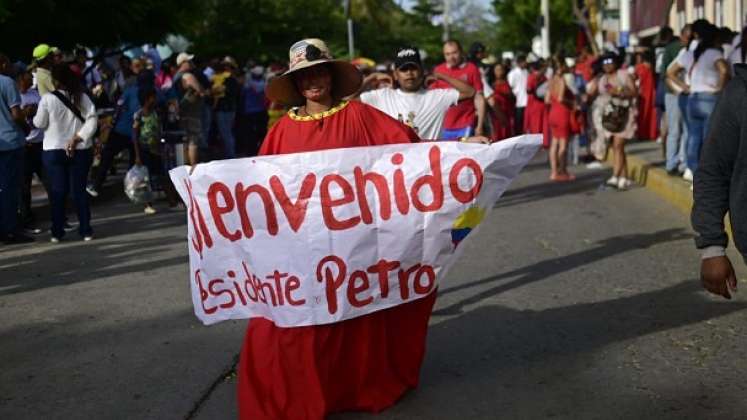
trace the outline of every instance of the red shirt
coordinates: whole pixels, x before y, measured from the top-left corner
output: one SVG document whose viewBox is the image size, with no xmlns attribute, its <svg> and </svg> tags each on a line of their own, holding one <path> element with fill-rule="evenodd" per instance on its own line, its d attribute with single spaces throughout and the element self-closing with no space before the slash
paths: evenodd
<svg viewBox="0 0 747 420">
<path fill-rule="evenodd" d="M 593 63 L 595 59 L 593 56 L 590 56 L 585 60 L 577 62 L 575 70 L 577 74 L 581 75 L 585 82 L 589 82 L 593 77 Z"/>
<path fill-rule="evenodd" d="M 297 116 L 293 110 L 284 115 L 269 131 L 259 151 L 259 155 L 268 155 L 350 147 L 384 144 L 405 143 L 418 140 L 417 134 L 409 127 L 375 108 L 357 101 L 343 102 L 326 112 L 324 117 L 317 119 Z"/>
<path fill-rule="evenodd" d="M 473 126 L 476 121 L 476 110 L 473 98 L 469 98 L 458 102 L 458 104 L 448 109 L 443 126 L 444 129 L 460 129 Z M 435 67 L 434 73 L 440 73 L 466 82 L 473 86 L 478 93 L 483 92 L 483 86 L 481 78 L 481 74 L 477 66 L 470 62 L 465 62 L 453 68 L 448 67 L 445 62 Z M 454 88 L 449 84 L 443 80 L 438 80 L 429 86 L 430 89 L 447 88 Z"/>
</svg>

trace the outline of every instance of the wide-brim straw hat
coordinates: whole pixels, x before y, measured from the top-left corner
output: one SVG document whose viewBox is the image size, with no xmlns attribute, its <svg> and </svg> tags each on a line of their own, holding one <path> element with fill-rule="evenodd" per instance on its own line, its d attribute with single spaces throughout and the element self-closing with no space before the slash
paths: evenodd
<svg viewBox="0 0 747 420">
<path fill-rule="evenodd" d="M 333 59 L 328 47 L 322 40 L 313 38 L 300 41 L 291 46 L 289 54 L 290 59 L 289 70 L 280 76 L 273 78 L 269 83 L 266 89 L 266 95 L 273 101 L 290 106 L 299 106 L 305 104 L 305 99 L 298 90 L 293 79 L 293 73 L 304 69 L 323 64 L 328 66 L 332 74 L 332 95 L 336 98 L 344 98 L 357 92 L 362 84 L 362 76 L 359 70 L 349 62 Z"/>
</svg>

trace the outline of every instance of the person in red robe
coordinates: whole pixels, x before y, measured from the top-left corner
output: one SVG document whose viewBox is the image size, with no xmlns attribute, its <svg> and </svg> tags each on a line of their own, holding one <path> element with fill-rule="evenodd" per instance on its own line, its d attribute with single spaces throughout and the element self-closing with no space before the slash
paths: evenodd
<svg viewBox="0 0 747 420">
<path fill-rule="evenodd" d="M 540 134 L 544 132 L 547 109 L 544 98 L 544 96 L 547 92 L 547 78 L 545 75 L 546 65 L 541 61 L 533 64 L 532 70 L 528 76 L 527 81 L 527 90 L 528 98 L 524 116 L 524 133 L 529 134 Z"/>
<path fill-rule="evenodd" d="M 392 405 L 408 390 L 418 385 L 420 367 L 424 357 L 427 326 L 436 297 L 435 292 L 421 299 L 359 317 L 331 324 L 283 328 L 264 318 L 252 318 L 246 331 L 237 372 L 239 414 L 241 419 L 321 419 L 334 412 L 351 410 L 378 412 Z M 411 142 L 419 139 L 412 129 L 372 107 L 356 101 L 347 102 L 340 99 L 356 92 L 361 84 L 361 74 L 348 63 L 332 60 L 326 45 L 319 39 L 307 39 L 291 46 L 291 65 L 289 71 L 269 84 L 265 93 L 274 100 L 294 107 L 271 128 L 260 149 L 260 155 L 306 152 L 325 149 Z"/>
<path fill-rule="evenodd" d="M 516 98 L 513 93 L 512 89 L 507 80 L 507 69 L 503 64 L 499 63 L 494 66 L 493 71 L 495 81 L 493 87 L 495 93 L 487 100 L 493 111 L 491 114 L 491 122 L 493 130 L 492 140 L 497 141 L 509 138 L 514 136 L 515 128 Z"/>
<path fill-rule="evenodd" d="M 638 125 L 637 138 L 643 140 L 656 140 L 658 137 L 658 129 L 656 108 L 655 104 L 656 94 L 656 83 L 651 62 L 647 60 L 643 53 L 636 53 L 636 64 L 634 68 L 639 85 L 638 116 Z"/>
</svg>

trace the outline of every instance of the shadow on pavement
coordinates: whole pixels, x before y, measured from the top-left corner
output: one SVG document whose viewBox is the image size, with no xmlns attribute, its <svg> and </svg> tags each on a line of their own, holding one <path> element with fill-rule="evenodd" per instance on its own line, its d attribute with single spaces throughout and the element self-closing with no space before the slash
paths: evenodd
<svg viewBox="0 0 747 420">
<path fill-rule="evenodd" d="M 97 239 L 91 242 L 85 243 L 80 240 L 75 232 L 69 232 L 61 244 L 49 245 L 35 253 L 2 257 L 3 275 L 0 279 L 0 296 L 51 287 L 102 279 L 121 274 L 134 273 L 187 263 L 188 259 L 185 248 L 184 255 L 173 256 L 173 244 L 184 240 L 186 248 L 186 235 L 165 234 L 152 238 L 123 239 L 115 237 L 140 232 L 144 233 L 163 230 L 185 224 L 183 214 L 133 217 L 94 223 Z"/>
<path fill-rule="evenodd" d="M 576 181 L 561 183 L 553 183 L 548 180 L 547 182 L 509 189 L 499 199 L 493 208 L 499 208 L 528 203 L 543 200 L 547 200 L 562 196 L 568 196 L 579 193 L 594 191 L 602 184 L 609 174 L 608 170 L 578 174 Z"/>
<path fill-rule="evenodd" d="M 437 310 L 432 313 L 436 316 L 460 314 L 465 306 L 474 304 L 503 292 L 548 278 L 557 274 L 591 264 L 596 261 L 629 251 L 647 248 L 659 244 L 693 237 L 682 228 L 668 229 L 648 234 L 637 234 L 625 235 L 607 239 L 597 242 L 595 247 L 576 253 L 551 259 L 547 259 L 532 265 L 498 275 L 448 288 L 438 291 L 440 296 L 476 286 L 493 283 L 508 278 L 520 276 L 516 279 L 469 297 L 449 306 Z"/>
</svg>

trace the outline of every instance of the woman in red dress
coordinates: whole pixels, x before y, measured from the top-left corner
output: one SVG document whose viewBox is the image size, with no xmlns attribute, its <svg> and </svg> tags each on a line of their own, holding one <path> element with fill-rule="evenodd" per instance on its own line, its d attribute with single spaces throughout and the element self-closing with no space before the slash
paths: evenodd
<svg viewBox="0 0 747 420">
<path fill-rule="evenodd" d="M 499 63 L 493 67 L 493 73 L 495 78 L 493 95 L 488 100 L 489 104 L 493 110 L 491 114 L 491 121 L 493 129 L 493 141 L 497 141 L 509 138 L 514 136 L 515 112 L 516 101 L 510 85 L 506 80 L 507 73 L 506 68 L 503 64 Z"/>
<path fill-rule="evenodd" d="M 417 386 L 420 367 L 424 356 L 427 325 L 436 297 L 435 292 L 422 299 L 359 317 L 331 324 L 288 328 L 277 327 L 272 321 L 261 318 L 250 319 L 243 344 L 238 370 L 238 391 L 240 419 L 321 419 L 333 412 L 351 410 L 378 412 L 392 405 L 409 389 Z M 291 46 L 291 70 L 269 83 L 266 93 L 272 99 L 294 107 L 272 127 L 260 149 L 260 155 L 292 153 L 338 148 L 417 141 L 418 137 L 410 128 L 374 108 L 359 102 L 346 102 L 340 99 L 356 92 L 361 84 L 361 74 L 351 65 L 345 62 L 332 60 L 326 45 L 319 39 L 306 39 Z"/>
<path fill-rule="evenodd" d="M 543 61 L 541 61 L 533 64 L 532 70 L 528 76 L 527 81 L 527 91 L 528 97 L 524 115 L 524 133 L 529 134 L 542 134 L 544 130 L 546 115 L 547 111 L 544 98 L 546 94 L 546 86 L 547 78 L 545 75 L 546 67 Z"/>
<path fill-rule="evenodd" d="M 654 140 L 658 138 L 658 131 L 656 109 L 655 105 L 656 85 L 652 65 L 642 53 L 636 53 L 636 58 L 635 73 L 638 80 L 639 86 L 638 117 L 638 126 L 637 137 L 641 140 Z"/>
<path fill-rule="evenodd" d="M 549 154 L 551 169 L 550 180 L 555 181 L 570 181 L 576 178 L 567 172 L 567 145 L 572 134 L 571 125 L 575 103 L 575 98 L 566 81 L 566 75 L 570 75 L 569 68 L 564 60 L 555 58 L 553 65 L 555 71 L 550 83 L 549 90 L 546 100 L 550 108 L 548 117 L 551 139 Z"/>
</svg>

